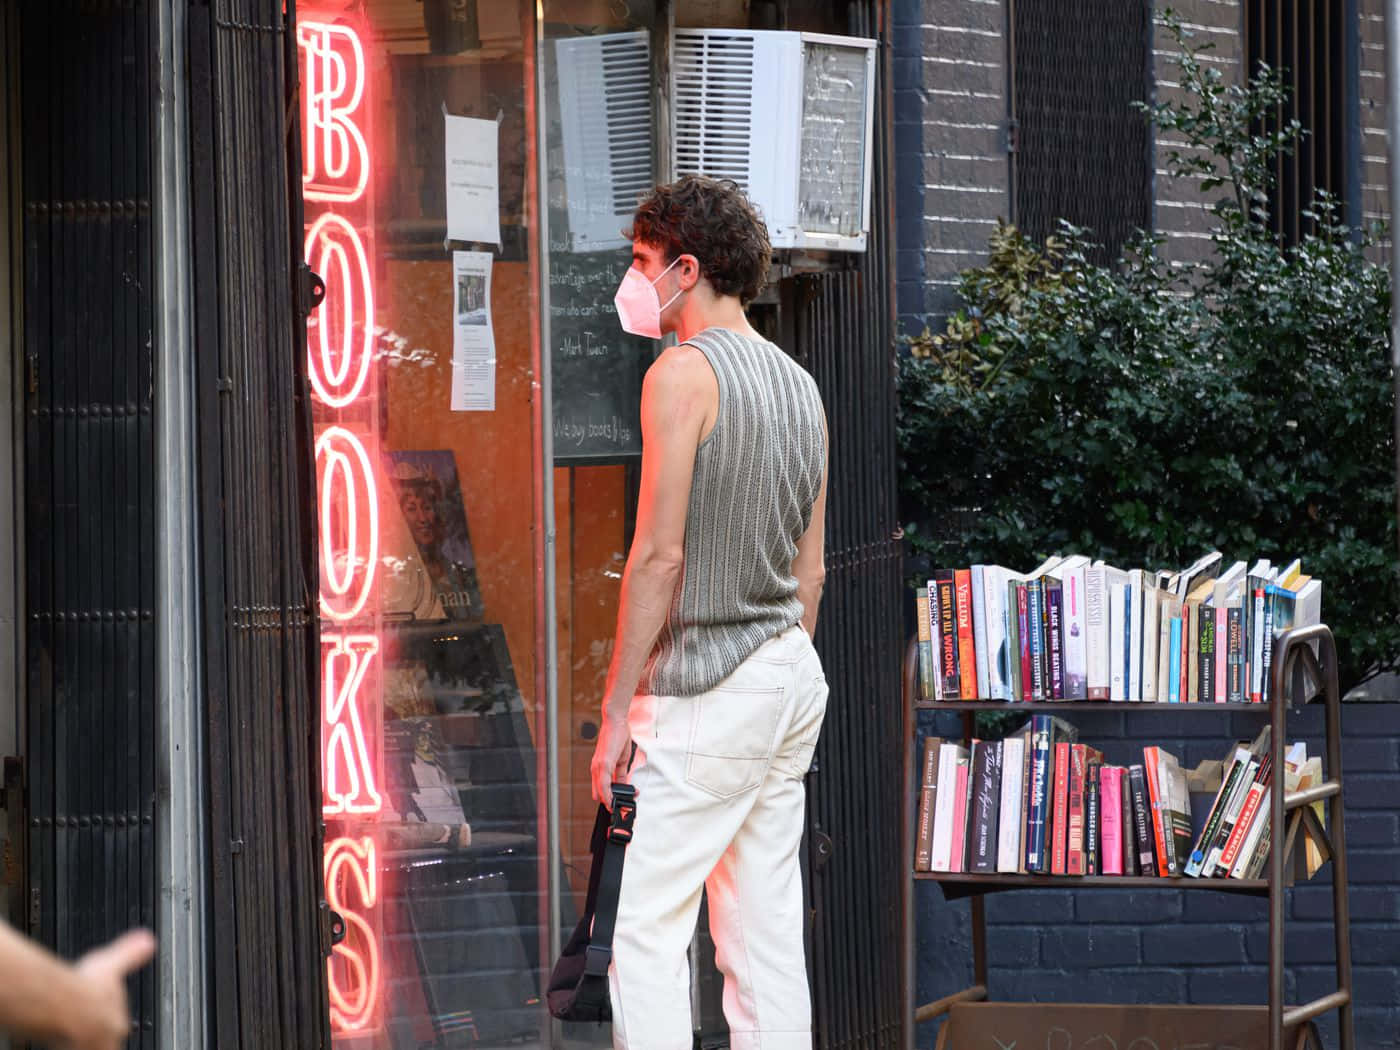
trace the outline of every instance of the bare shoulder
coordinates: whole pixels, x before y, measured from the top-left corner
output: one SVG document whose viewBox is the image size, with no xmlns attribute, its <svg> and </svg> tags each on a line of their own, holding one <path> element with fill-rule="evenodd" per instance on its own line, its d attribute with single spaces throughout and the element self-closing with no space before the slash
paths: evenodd
<svg viewBox="0 0 1400 1050">
<path fill-rule="evenodd" d="M 650 407 L 650 412 L 688 430 L 691 423 L 706 435 L 713 425 L 718 405 L 718 383 L 712 368 L 703 351 L 693 345 L 682 343 L 665 350 L 650 366 L 643 383 L 643 403 Z"/>
<path fill-rule="evenodd" d="M 665 349 L 650 366 L 644 381 L 644 393 L 665 398 L 687 398 L 699 396 L 703 399 L 717 395 L 718 385 L 713 369 L 703 351 L 687 342 Z"/>
</svg>

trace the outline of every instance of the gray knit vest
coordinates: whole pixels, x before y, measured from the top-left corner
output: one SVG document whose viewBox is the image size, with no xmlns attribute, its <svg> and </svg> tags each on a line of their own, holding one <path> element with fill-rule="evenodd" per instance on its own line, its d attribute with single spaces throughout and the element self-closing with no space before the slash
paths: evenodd
<svg viewBox="0 0 1400 1050">
<path fill-rule="evenodd" d="M 641 689 L 658 696 L 694 696 L 718 685 L 764 642 L 800 621 L 803 613 L 792 568 L 798 540 L 807 530 L 823 478 L 825 451 L 822 399 L 811 376 L 773 344 L 712 327 L 688 340 L 708 358 L 719 387 L 717 422 L 697 450 L 687 516 L 683 572 Z"/>
</svg>

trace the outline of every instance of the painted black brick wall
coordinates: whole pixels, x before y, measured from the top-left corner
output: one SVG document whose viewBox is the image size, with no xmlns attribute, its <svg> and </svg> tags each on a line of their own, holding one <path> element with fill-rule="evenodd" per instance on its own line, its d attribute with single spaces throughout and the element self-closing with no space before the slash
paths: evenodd
<svg viewBox="0 0 1400 1050">
<path fill-rule="evenodd" d="M 1199 891 L 1049 890 L 1007 892 L 987 896 L 990 995 L 994 1000 L 1263 1003 L 1267 995 L 1267 913 L 1265 900 Z M 1400 709 L 1385 703 L 1348 703 L 1343 710 L 1343 755 L 1357 1045 L 1368 1050 L 1400 1049 L 1400 753 Z M 1172 712 L 1120 712 L 1066 714 L 1080 729 L 1080 739 L 1102 748 L 1110 761 L 1128 761 L 1145 744 L 1165 746 L 1189 765 L 1222 754 L 1228 740 L 1255 735 L 1264 717 L 1244 714 L 1179 716 Z M 926 1002 L 971 984 L 971 946 L 967 902 L 945 902 L 936 884 L 920 883 L 916 891 L 918 1002 Z M 1309 884 L 1289 890 L 1286 954 L 1289 1002 L 1306 1001 L 1335 988 L 1329 868 L 1327 864 Z M 1292 716 L 1289 740 L 1307 739 L 1310 754 L 1323 753 L 1323 710 L 1316 705 Z M 961 733 L 958 715 L 927 715 L 921 729 L 951 737 Z M 1325 1045 L 1336 1047 L 1335 1013 L 1320 1019 Z M 937 1026 L 926 1023 L 918 1031 L 918 1046 L 932 1047 Z"/>
</svg>

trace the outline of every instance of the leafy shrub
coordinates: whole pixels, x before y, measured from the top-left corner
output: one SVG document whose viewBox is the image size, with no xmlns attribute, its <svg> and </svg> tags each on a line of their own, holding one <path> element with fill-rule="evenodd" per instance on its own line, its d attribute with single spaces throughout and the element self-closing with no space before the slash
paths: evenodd
<svg viewBox="0 0 1400 1050">
<path fill-rule="evenodd" d="M 1168 20 L 1179 41 L 1183 99 L 1151 107 L 1149 117 L 1189 145 L 1164 158 L 1173 176 L 1223 190 L 1214 206 L 1213 259 L 1196 265 L 1165 262 L 1160 239 L 1143 234 L 1114 268 L 1095 265 L 1086 256 L 1089 232 L 1067 226 L 1040 246 L 1005 224 L 992 237 L 989 263 L 961 275 L 961 307 L 942 332 L 913 339 L 900 367 L 901 488 L 906 529 L 925 566 L 992 562 L 1027 568 L 1049 554 L 1079 552 L 1124 566 L 1181 567 L 1209 548 L 1233 558 L 1303 559 L 1304 571 L 1323 580 L 1324 615 L 1338 638 L 1344 688 L 1400 663 L 1400 570 L 1396 558 L 1389 273 L 1363 254 L 1373 239 L 1341 225 L 1334 202 L 1323 196 L 1309 213 L 1311 230 L 1293 247 L 1279 245 L 1264 214 L 1274 156 L 1300 133 L 1295 124 L 1260 134 L 1259 123 L 1283 95 L 1278 77 L 1264 68 L 1246 85 L 1226 85 L 1175 20 Z"/>
</svg>

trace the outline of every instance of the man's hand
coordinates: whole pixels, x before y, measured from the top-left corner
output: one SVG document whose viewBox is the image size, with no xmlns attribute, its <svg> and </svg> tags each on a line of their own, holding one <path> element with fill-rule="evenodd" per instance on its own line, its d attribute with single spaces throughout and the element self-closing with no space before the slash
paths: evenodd
<svg viewBox="0 0 1400 1050">
<path fill-rule="evenodd" d="M 593 801 L 602 803 L 611 811 L 613 803 L 611 783 L 625 781 L 631 754 L 631 737 L 626 720 L 606 714 L 606 706 L 590 769 Z"/>
<path fill-rule="evenodd" d="M 69 1038 L 67 1045 L 74 1050 L 120 1050 L 131 1033 L 125 979 L 128 974 L 143 967 L 152 957 L 156 948 L 155 939 L 149 931 L 137 930 L 125 934 L 110 943 L 83 956 L 73 965 L 73 1000 L 67 1005 Z"/>
</svg>

